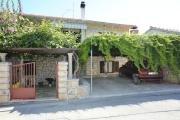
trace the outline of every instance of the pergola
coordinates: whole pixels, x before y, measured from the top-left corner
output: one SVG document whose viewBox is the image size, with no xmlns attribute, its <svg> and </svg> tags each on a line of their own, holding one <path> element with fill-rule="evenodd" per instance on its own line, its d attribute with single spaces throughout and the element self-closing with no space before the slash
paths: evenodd
<svg viewBox="0 0 180 120">
<path fill-rule="evenodd" d="M 4 49 L 0 49 L 0 52 L 7 53 L 29 53 L 44 54 L 64 54 L 71 53 L 79 50 L 76 48 L 6 48 Z"/>
<path fill-rule="evenodd" d="M 5 62 L 6 55 L 9 53 L 26 53 L 39 54 L 43 54 L 58 55 L 66 55 L 67 53 L 68 57 L 68 78 L 70 78 L 71 80 L 72 76 L 72 59 L 73 53 L 78 51 L 78 49 L 76 48 L 3 48 L 5 49 L 0 49 L 0 56 L 3 63 L 3 61 Z"/>
</svg>

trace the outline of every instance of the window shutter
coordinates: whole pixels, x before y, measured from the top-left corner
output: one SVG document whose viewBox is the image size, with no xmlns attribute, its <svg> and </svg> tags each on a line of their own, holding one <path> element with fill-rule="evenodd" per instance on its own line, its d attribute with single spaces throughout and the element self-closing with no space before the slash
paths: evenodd
<svg viewBox="0 0 180 120">
<path fill-rule="evenodd" d="M 119 62 L 117 61 L 113 61 L 112 64 L 112 72 L 118 72 L 119 70 Z"/>
<path fill-rule="evenodd" d="M 100 73 L 104 73 L 105 71 L 104 70 L 105 62 L 104 61 L 100 61 Z"/>
</svg>

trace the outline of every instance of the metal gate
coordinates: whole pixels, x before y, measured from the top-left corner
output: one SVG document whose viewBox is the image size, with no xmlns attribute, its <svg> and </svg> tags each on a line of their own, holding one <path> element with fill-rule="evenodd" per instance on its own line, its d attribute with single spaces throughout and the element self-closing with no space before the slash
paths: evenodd
<svg viewBox="0 0 180 120">
<path fill-rule="evenodd" d="M 11 69 L 10 73 L 11 77 L 10 82 L 10 95 L 11 99 L 34 99 L 35 97 L 35 62 L 31 62 L 31 63 L 20 64 L 16 65 L 11 65 Z"/>
</svg>

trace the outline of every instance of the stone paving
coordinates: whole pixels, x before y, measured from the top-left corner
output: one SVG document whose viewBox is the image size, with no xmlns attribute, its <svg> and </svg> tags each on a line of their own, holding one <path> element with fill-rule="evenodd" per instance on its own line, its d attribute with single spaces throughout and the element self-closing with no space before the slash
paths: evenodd
<svg viewBox="0 0 180 120">
<path fill-rule="evenodd" d="M 163 82 L 164 83 L 154 82 L 144 82 L 138 85 L 133 84 L 131 80 L 131 79 L 124 77 L 118 77 L 110 78 L 106 77 L 108 78 L 93 78 L 93 91 L 91 95 L 93 97 L 113 96 L 118 96 L 132 94 L 138 94 L 152 92 L 167 91 L 180 90 L 180 85 L 178 84 L 174 84 Z M 90 79 L 88 79 L 87 80 L 90 84 Z"/>
<path fill-rule="evenodd" d="M 47 85 L 48 86 L 36 87 L 36 97 L 37 99 L 42 98 L 56 98 L 56 87 L 54 86 L 50 87 Z"/>
</svg>

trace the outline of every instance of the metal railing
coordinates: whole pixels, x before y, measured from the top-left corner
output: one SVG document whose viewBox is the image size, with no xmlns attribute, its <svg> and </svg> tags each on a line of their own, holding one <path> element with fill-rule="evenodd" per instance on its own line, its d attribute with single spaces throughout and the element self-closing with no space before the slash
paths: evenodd
<svg viewBox="0 0 180 120">
<path fill-rule="evenodd" d="M 31 63 L 20 64 L 16 65 L 11 65 L 11 74 L 10 72 L 11 78 L 11 87 L 14 88 L 35 88 L 35 62 L 31 62 Z"/>
</svg>

